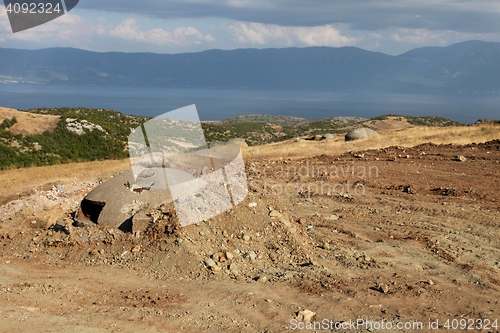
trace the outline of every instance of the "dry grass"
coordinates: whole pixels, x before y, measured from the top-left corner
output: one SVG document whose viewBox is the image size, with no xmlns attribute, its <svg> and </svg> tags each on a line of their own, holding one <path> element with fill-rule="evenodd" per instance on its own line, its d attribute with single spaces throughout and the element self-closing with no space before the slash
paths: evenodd
<svg viewBox="0 0 500 333">
<path fill-rule="evenodd" d="M 387 119 L 381 120 L 376 120 L 367 122 L 366 124 L 378 130 L 393 130 L 397 129 L 414 127 L 414 125 L 410 124 L 407 119 L 408 118 L 402 117 L 388 117 Z M 402 120 L 397 120 L 400 119 Z"/>
<path fill-rule="evenodd" d="M 12 119 L 12 117 L 16 117 L 17 123 L 15 124 L 9 129 L 12 133 L 17 134 L 27 135 L 34 134 L 40 134 L 46 131 L 52 131 L 57 125 L 60 119 L 60 116 L 35 114 L 26 112 L 22 112 L 12 109 L 0 107 L 0 123 L 5 119 Z"/>
<path fill-rule="evenodd" d="M 349 142 L 344 142 L 344 135 L 337 135 L 335 139 L 331 141 L 309 141 L 297 142 L 289 141 L 255 147 L 249 147 L 244 150 L 244 156 L 254 158 L 305 157 L 309 157 L 324 154 L 342 154 L 349 150 L 354 151 L 358 151 L 395 146 L 412 147 L 424 143 L 431 142 L 437 144 L 464 144 L 485 142 L 500 138 L 500 127 L 486 124 L 481 126 L 441 127 L 417 127 L 394 130 L 380 131 L 381 137 Z"/>
<path fill-rule="evenodd" d="M 2 185 L 0 192 L 0 198 L 19 194 L 32 189 L 37 186 L 41 186 L 48 183 L 66 183 L 76 181 L 80 181 L 91 180 L 95 178 L 101 178 L 106 179 L 117 173 L 130 170 L 130 166 L 128 158 L 123 160 L 115 160 L 68 164 L 10 170 L 0 171 L 0 182 Z"/>
</svg>

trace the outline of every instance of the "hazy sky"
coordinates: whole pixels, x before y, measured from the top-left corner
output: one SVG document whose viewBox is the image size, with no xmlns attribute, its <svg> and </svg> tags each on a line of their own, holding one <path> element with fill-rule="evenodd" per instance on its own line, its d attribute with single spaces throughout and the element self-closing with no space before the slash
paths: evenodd
<svg viewBox="0 0 500 333">
<path fill-rule="evenodd" d="M 70 13 L 44 25 L 16 34 L 12 33 L 4 6 L 0 5 L 0 47 L 36 49 L 56 46 L 73 47 L 96 51 L 110 51 L 175 53 L 219 49 L 324 46 L 353 46 L 395 55 L 421 46 L 446 46 L 460 41 L 473 40 L 500 41 L 500 0 L 477 0 L 473 1 L 451 0 L 283 0 L 143 0 L 139 1 L 123 0 L 82 0 Z"/>
</svg>

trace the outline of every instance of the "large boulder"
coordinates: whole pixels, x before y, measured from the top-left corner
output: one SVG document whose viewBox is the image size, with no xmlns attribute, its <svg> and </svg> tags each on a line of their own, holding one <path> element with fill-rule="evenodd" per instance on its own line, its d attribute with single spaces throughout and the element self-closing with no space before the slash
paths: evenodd
<svg viewBox="0 0 500 333">
<path fill-rule="evenodd" d="M 322 139 L 329 140 L 334 139 L 334 135 L 330 133 L 326 133 L 328 134 L 324 134 L 322 137 Z"/>
<path fill-rule="evenodd" d="M 345 136 L 345 141 L 351 141 L 368 138 L 374 137 L 378 137 L 379 135 L 377 132 L 371 129 L 367 128 L 359 128 L 351 131 Z"/>
</svg>

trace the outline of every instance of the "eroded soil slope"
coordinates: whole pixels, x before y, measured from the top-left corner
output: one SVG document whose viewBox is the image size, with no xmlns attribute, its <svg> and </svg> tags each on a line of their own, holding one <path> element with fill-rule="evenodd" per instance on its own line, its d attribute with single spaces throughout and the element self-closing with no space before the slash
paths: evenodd
<svg viewBox="0 0 500 333">
<path fill-rule="evenodd" d="M 429 320 L 439 320 L 441 326 L 448 319 L 500 319 L 500 210 L 500 144 L 499 140 L 462 146 L 425 144 L 412 148 L 397 147 L 293 159 L 246 159 L 250 193 L 244 202 L 231 211 L 204 222 L 184 228 L 178 228 L 173 206 L 166 205 L 150 209 L 151 223 L 142 233 L 134 234 L 107 227 L 75 227 L 70 214 L 88 190 L 100 182 L 90 179 L 81 183 L 59 183 L 37 188 L 2 206 L 0 285 L 1 331 L 36 332 L 223 332 L 281 332 L 295 328 L 295 317 L 302 321 L 305 309 L 315 312 L 312 321 L 331 320 L 334 324 L 360 318 L 390 322 L 422 322 L 426 332 Z M 61 211 L 61 216 L 47 218 L 53 210 Z M 365 327 L 340 331 L 366 331 Z"/>
</svg>

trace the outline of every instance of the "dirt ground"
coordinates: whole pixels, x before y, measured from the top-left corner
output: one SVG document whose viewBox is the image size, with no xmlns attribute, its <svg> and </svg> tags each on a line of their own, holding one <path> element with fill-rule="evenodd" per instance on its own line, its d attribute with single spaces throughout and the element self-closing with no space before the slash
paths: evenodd
<svg viewBox="0 0 500 333">
<path fill-rule="evenodd" d="M 500 139 L 488 142 L 460 145 L 421 144 L 412 148 L 397 147 L 289 158 L 261 158 L 252 154 L 246 160 L 249 194 L 245 201 L 230 211 L 206 221 L 180 229 L 176 227 L 176 218 L 173 206 L 165 205 L 152 210 L 150 216 L 157 216 L 143 233 L 134 234 L 107 227 L 74 227 L 70 216 L 86 193 L 101 181 L 93 178 L 39 184 L 0 207 L 0 263 L 0 332 L 282 332 L 303 329 L 312 332 L 466 331 L 461 325 L 483 332 L 498 332 L 500 323 L 500 164 Z M 361 318 L 369 323 L 354 325 Z"/>
</svg>

